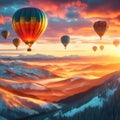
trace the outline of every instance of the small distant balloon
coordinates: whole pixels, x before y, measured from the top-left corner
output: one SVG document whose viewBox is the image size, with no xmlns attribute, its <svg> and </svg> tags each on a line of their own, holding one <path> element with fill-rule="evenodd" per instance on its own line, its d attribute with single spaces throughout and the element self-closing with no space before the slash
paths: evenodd
<svg viewBox="0 0 120 120">
<path fill-rule="evenodd" d="M 104 46 L 102 45 L 99 46 L 99 47 L 102 52 L 104 50 Z"/>
<path fill-rule="evenodd" d="M 102 37 L 105 33 L 108 27 L 108 25 L 106 21 L 98 21 L 94 23 L 93 27 L 96 33 L 99 35 L 100 39 L 102 39 Z"/>
<path fill-rule="evenodd" d="M 70 37 L 67 35 L 65 35 L 61 37 L 61 41 L 65 48 L 65 50 L 70 41 Z"/>
<path fill-rule="evenodd" d="M 97 46 L 93 46 L 92 48 L 95 53 L 97 49 Z"/>
<path fill-rule="evenodd" d="M 113 41 L 114 46 L 117 47 L 119 46 L 120 42 L 120 41 L 116 39 L 116 40 Z"/>
<path fill-rule="evenodd" d="M 8 30 L 3 30 L 1 33 L 1 34 L 3 37 L 3 38 L 7 39 L 9 37 L 10 33 Z"/>
<path fill-rule="evenodd" d="M 24 43 L 28 45 L 29 47 L 27 51 L 31 51 L 31 47 L 36 40 L 37 40 L 39 36 L 43 34 L 47 26 L 48 22 L 46 14 L 41 10 L 37 8 L 29 7 L 25 7 L 27 8 L 22 8 L 16 11 L 13 16 L 12 21 L 12 25 L 15 31 Z"/>
<path fill-rule="evenodd" d="M 19 38 L 15 38 L 14 40 L 13 38 L 13 43 L 16 48 L 17 49 L 20 44 L 20 39 Z"/>
</svg>

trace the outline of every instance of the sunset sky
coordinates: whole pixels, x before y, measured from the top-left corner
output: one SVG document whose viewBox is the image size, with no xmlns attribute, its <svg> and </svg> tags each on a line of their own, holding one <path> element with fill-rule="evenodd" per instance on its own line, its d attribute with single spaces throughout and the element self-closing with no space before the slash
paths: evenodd
<svg viewBox="0 0 120 120">
<path fill-rule="evenodd" d="M 3 55 L 11 55 L 30 54 L 28 55 L 35 54 L 41 54 L 57 56 L 79 55 L 82 56 L 97 56 L 101 55 L 110 56 L 120 56 L 120 47 L 116 48 L 112 45 L 113 40 L 118 39 L 120 39 L 120 7 L 119 0 L 0 0 L 0 31 L 8 29 L 11 33 L 10 37 L 6 40 L 4 40 L 0 34 L 0 54 Z M 17 10 L 24 7 L 28 7 L 29 6 L 36 7 L 43 10 L 47 14 L 48 20 L 48 26 L 45 32 L 36 42 L 32 47 L 32 52 L 28 52 L 26 51 L 27 47 L 22 41 L 18 51 L 16 51 L 14 46 L 13 46 L 11 42 L 17 35 L 14 31 L 12 27 L 12 17 L 16 10 Z M 98 20 L 105 20 L 109 24 L 109 28 L 108 28 L 101 41 L 99 37 L 95 32 L 93 28 L 93 23 Z M 71 39 L 69 46 L 68 44 L 67 50 L 64 50 L 64 48 L 60 41 L 60 37 L 63 35 L 69 35 Z M 105 49 L 102 53 L 99 49 L 94 53 L 92 50 L 92 46 L 95 45 L 98 47 L 101 45 L 105 45 Z"/>
</svg>

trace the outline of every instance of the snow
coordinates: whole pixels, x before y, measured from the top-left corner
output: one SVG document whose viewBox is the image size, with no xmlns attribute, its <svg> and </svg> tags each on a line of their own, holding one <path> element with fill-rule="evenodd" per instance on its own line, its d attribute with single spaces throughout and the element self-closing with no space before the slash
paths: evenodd
<svg viewBox="0 0 120 120">
<path fill-rule="evenodd" d="M 19 111 L 26 113 L 30 115 L 38 114 L 39 112 L 36 111 L 32 109 L 28 108 L 16 107 L 18 108 L 14 108 L 14 111 L 18 111 L 21 112 Z"/>
<path fill-rule="evenodd" d="M 20 83 L 22 84 L 18 83 L 20 84 L 11 84 L 10 86 L 15 89 L 25 89 L 38 90 L 45 90 L 46 88 L 44 86 L 35 84 L 25 83 Z"/>
<path fill-rule="evenodd" d="M 117 79 L 120 84 L 120 78 Z"/>
<path fill-rule="evenodd" d="M 56 57 L 49 55 L 38 54 L 34 54 L 36 55 L 26 55 L 12 56 L 13 57 L 9 56 L 0 56 L 1 60 L 2 59 L 4 58 L 5 60 L 5 58 L 9 60 L 9 59 L 13 59 L 17 60 L 20 59 L 18 60 L 22 59 L 20 60 L 24 59 L 22 60 L 27 59 L 39 59 L 37 58 L 42 59 L 51 59 Z"/>
<path fill-rule="evenodd" d="M 80 75 L 82 76 L 78 76 L 74 78 L 73 78 L 70 80 L 71 82 L 82 79 L 94 79 L 101 78 L 99 76 L 89 75 Z"/>
<path fill-rule="evenodd" d="M 95 97 L 87 103 L 78 108 L 75 108 L 70 111 L 69 111 L 65 113 L 64 112 L 64 116 L 68 116 L 71 117 L 75 115 L 77 113 L 84 111 L 86 108 L 91 107 L 102 107 L 103 103 L 103 100 L 97 96 Z"/>
<path fill-rule="evenodd" d="M 14 89 L 25 89 L 38 90 L 46 90 L 46 87 L 45 86 L 41 84 L 29 83 L 25 82 L 27 83 L 14 83 L 10 84 L 6 82 L 0 81 L 0 85 L 7 87 L 10 87 Z"/>
<path fill-rule="evenodd" d="M 27 89 L 25 88 L 29 85 L 25 84 L 11 84 L 11 87 L 15 89 L 22 88 L 23 89 Z"/>
<path fill-rule="evenodd" d="M 9 68 L 8 70 L 10 70 L 10 71 L 19 75 L 23 75 L 25 73 L 32 74 L 36 75 L 40 77 L 44 77 L 46 75 L 50 76 L 50 74 L 47 74 L 49 73 L 44 70 L 42 70 L 35 68 L 26 68 L 22 66 L 13 66 L 13 68 Z M 31 76 L 32 76 L 32 75 L 31 74 Z"/>
<path fill-rule="evenodd" d="M 48 110 L 49 109 L 50 110 L 54 107 L 58 109 L 60 109 L 62 107 L 58 105 L 59 104 L 47 102 L 46 105 L 39 106 L 43 109 L 47 109 Z"/>
<path fill-rule="evenodd" d="M 112 89 L 107 89 L 106 94 L 109 100 L 109 97 L 113 95 L 117 89 L 118 88 L 114 88 Z"/>
<path fill-rule="evenodd" d="M 7 108 L 6 104 L 5 103 L 0 96 L 0 113 L 4 110 L 8 109 Z M 0 120 L 1 120 L 1 119 L 0 118 Z"/>
<path fill-rule="evenodd" d="M 46 118 L 43 120 L 52 120 L 50 118 Z"/>
<path fill-rule="evenodd" d="M 0 76 L 1 78 L 5 78 L 8 79 L 12 77 L 11 74 L 7 73 L 9 72 L 14 74 L 12 75 L 16 74 L 20 76 L 22 76 L 30 78 L 34 78 L 35 79 L 39 77 L 49 77 L 53 74 L 48 71 L 43 69 L 35 68 L 26 68 L 25 65 L 19 62 L 13 61 L 15 62 L 11 61 L 13 62 L 0 62 Z"/>
<path fill-rule="evenodd" d="M 93 107 L 97 107 L 101 108 L 103 106 L 104 102 L 104 101 L 108 101 L 111 95 L 112 96 L 114 94 L 117 89 L 118 88 L 115 88 L 111 89 L 107 89 L 106 92 L 106 98 L 104 98 L 96 96 L 90 100 L 90 101 L 83 105 L 78 108 L 72 108 L 72 110 L 68 111 L 65 113 L 61 114 L 62 116 L 71 117 L 78 113 L 83 111 L 87 108 L 90 107 L 95 108 Z M 61 112 L 62 111 L 60 111 L 56 113 L 53 115 L 57 117 Z"/>
<path fill-rule="evenodd" d="M 0 120 L 9 120 L 5 118 L 4 117 L 0 116 Z"/>
<path fill-rule="evenodd" d="M 55 103 L 52 103 L 52 105 L 58 109 L 61 109 L 62 107 L 63 106 Z"/>
</svg>

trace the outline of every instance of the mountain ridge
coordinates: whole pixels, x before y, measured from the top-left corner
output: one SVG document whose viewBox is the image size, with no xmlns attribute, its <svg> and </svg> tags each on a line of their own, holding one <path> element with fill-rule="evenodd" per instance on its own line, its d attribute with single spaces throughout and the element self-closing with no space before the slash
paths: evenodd
<svg viewBox="0 0 120 120">
<path fill-rule="evenodd" d="M 119 91 L 120 91 L 120 71 L 118 71 L 107 75 L 108 79 L 105 82 L 105 83 L 99 86 L 92 90 L 90 91 L 92 92 L 87 95 L 82 99 L 74 102 L 74 100 L 71 105 L 66 108 L 67 107 L 63 107 L 62 109 L 55 112 L 51 112 L 48 116 L 48 113 L 47 115 L 43 115 L 43 118 L 41 114 L 41 116 L 37 115 L 39 117 L 34 117 L 36 116 L 29 118 L 25 120 L 51 120 L 55 119 L 60 120 L 67 120 L 71 119 L 78 120 L 75 116 L 71 116 L 66 112 L 70 113 L 70 111 L 77 110 L 81 109 L 80 108 L 81 105 L 81 107 L 84 106 L 84 108 L 86 104 L 86 106 L 90 104 L 91 104 L 90 101 L 92 102 L 92 99 L 94 104 L 95 104 L 94 102 L 96 101 L 97 106 L 93 107 L 89 107 L 89 106 L 84 109 L 85 110 L 77 113 L 76 112 L 77 117 L 79 113 L 81 115 L 86 115 L 88 111 L 89 108 L 92 112 L 94 110 L 95 107 L 96 111 L 99 111 L 106 108 L 110 107 L 110 102 L 108 101 L 111 101 L 114 105 L 114 101 L 113 96 L 115 95 L 120 99 L 119 95 L 115 94 Z M 97 113 L 94 114 L 92 113 L 93 117 L 93 119 L 91 119 L 91 116 L 89 119 L 84 118 L 83 120 L 86 119 L 84 120 L 96 120 L 94 119 L 98 116 L 93 116 L 97 114 Z M 102 105 L 100 107 L 96 107 L 99 106 L 98 102 L 99 103 Z M 106 120 L 108 119 L 104 119 L 104 116 L 102 116 L 103 118 L 103 120 Z M 108 114 L 107 111 L 105 116 Z M 112 119 L 110 120 L 114 120 L 116 119 Z M 116 115 L 118 115 L 117 112 Z M 24 120 L 26 119 L 21 119 Z M 97 119 L 100 120 L 102 119 Z M 105 75 L 104 77 L 106 77 Z M 81 104 L 80 102 L 81 100 Z M 108 77 L 109 76 L 111 77 Z M 74 99 L 74 96 L 73 97 Z"/>
</svg>

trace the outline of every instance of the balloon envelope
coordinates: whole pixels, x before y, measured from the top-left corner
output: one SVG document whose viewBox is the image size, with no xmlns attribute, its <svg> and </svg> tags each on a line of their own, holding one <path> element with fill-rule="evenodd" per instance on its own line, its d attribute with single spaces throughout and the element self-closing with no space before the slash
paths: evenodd
<svg viewBox="0 0 120 120">
<path fill-rule="evenodd" d="M 97 46 L 93 46 L 92 48 L 94 52 L 97 50 Z"/>
<path fill-rule="evenodd" d="M 13 43 L 16 48 L 17 49 L 20 44 L 20 39 L 19 38 L 15 38 L 14 40 L 13 38 Z"/>
<path fill-rule="evenodd" d="M 16 11 L 13 16 L 12 20 L 12 24 L 15 31 L 21 39 L 22 41 L 26 43 L 29 47 L 29 49 L 32 45 L 45 30 L 47 26 L 48 22 L 46 14 L 41 10 L 37 8 L 29 7 L 25 8 L 23 8 Z"/>
<path fill-rule="evenodd" d="M 102 52 L 104 50 L 104 46 L 103 45 L 99 45 L 101 46 L 99 47 Z"/>
<path fill-rule="evenodd" d="M 114 40 L 113 43 L 115 47 L 118 47 L 120 43 L 120 41 L 118 40 Z"/>
<path fill-rule="evenodd" d="M 67 35 L 65 35 L 61 37 L 61 41 L 65 48 L 66 48 L 68 44 L 70 41 L 70 37 Z"/>
<path fill-rule="evenodd" d="M 8 30 L 3 30 L 1 33 L 2 36 L 6 39 L 9 37 L 10 33 Z"/>
<path fill-rule="evenodd" d="M 100 37 L 100 40 L 106 31 L 108 27 L 108 25 L 106 21 L 98 21 L 94 23 L 93 27 L 95 31 Z"/>
</svg>

